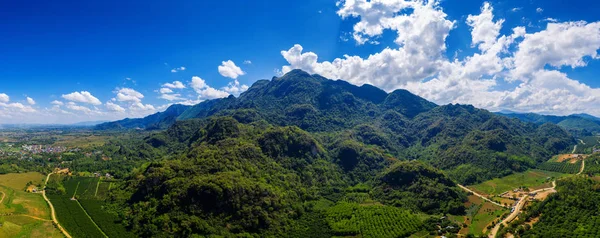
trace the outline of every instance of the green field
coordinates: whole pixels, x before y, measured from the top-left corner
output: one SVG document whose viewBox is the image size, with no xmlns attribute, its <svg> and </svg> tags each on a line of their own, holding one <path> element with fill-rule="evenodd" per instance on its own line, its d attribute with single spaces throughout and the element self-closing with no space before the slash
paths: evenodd
<svg viewBox="0 0 600 238">
<path fill-rule="evenodd" d="M 539 170 L 530 170 L 525 172 L 513 174 L 502 178 L 498 178 L 484 182 L 479 184 L 468 187 L 477 191 L 489 195 L 496 195 L 516 188 L 523 187 L 539 187 L 545 185 L 550 185 L 552 179 L 548 180 L 547 178 L 554 178 L 563 177 L 567 175 L 562 173 Z"/>
<path fill-rule="evenodd" d="M 99 178 L 92 177 L 53 176 L 52 180 L 60 180 L 66 191 L 64 195 L 47 195 L 55 207 L 59 221 L 69 232 L 73 237 L 133 237 L 120 222 L 121 221 L 118 216 L 107 208 L 104 201 L 107 198 L 109 190 L 113 181 L 105 181 Z M 73 196 L 77 200 L 72 200 Z"/>
<path fill-rule="evenodd" d="M 30 193 L 23 191 L 28 182 L 39 183 L 44 176 L 38 173 L 15 173 L 10 174 L 0 175 L 0 200 L 2 200 L 0 204 L 0 225 L 0 237 L 62 237 L 62 234 L 52 225 L 49 207 L 40 193 Z"/>
<path fill-rule="evenodd" d="M 491 222 L 500 217 L 505 213 L 510 212 L 507 210 L 491 204 L 492 203 L 486 202 L 482 204 L 479 210 L 472 219 L 472 222 L 469 228 L 470 233 L 477 236 L 482 235 L 484 230 Z"/>
</svg>

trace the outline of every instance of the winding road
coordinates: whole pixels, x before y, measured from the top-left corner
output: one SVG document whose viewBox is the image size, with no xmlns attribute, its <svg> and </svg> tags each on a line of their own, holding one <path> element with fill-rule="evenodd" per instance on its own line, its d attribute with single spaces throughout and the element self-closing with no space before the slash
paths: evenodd
<svg viewBox="0 0 600 238">
<path fill-rule="evenodd" d="M 72 238 L 69 234 L 59 223 L 56 217 L 55 209 L 49 199 L 47 198 L 45 189 L 49 179 L 50 175 L 54 174 L 53 173 L 49 173 L 47 176 L 44 186 L 44 190 L 43 190 L 42 194 L 44 198 L 49 205 L 51 209 L 51 212 L 52 220 L 54 223 L 63 234 L 68 238 Z"/>
<path fill-rule="evenodd" d="M 1 193 L 2 193 L 2 198 L 0 200 L 0 205 L 2 203 L 4 199 L 6 194 L 3 192 L 0 192 Z"/>
</svg>

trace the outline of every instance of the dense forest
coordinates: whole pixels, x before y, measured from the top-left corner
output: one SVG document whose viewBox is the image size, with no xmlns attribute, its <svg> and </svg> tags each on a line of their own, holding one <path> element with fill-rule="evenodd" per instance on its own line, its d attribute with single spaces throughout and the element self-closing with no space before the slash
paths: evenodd
<svg viewBox="0 0 600 238">
<path fill-rule="evenodd" d="M 142 139 L 110 141 L 100 149 L 112 159 L 105 164 L 72 162 L 73 170 L 95 167 L 114 174 L 123 179 L 118 190 L 113 191 L 109 202 L 119 207 L 126 226 L 138 235 L 159 237 L 203 235 L 303 237 L 358 235 L 365 237 L 398 237 L 420 231 L 441 235 L 452 231 L 441 230 L 439 217 L 445 214 L 463 214 L 466 195 L 455 183 L 472 184 L 536 167 L 555 154 L 569 149 L 575 142 L 569 133 L 557 125 L 528 123 L 508 118 L 466 105 L 436 105 L 405 90 L 397 90 L 389 94 L 370 85 L 356 86 L 295 70 L 282 77 L 259 81 L 239 96 L 207 101 L 188 108 L 176 107 L 144 119 L 131 119 L 101 125 L 95 129 L 128 128 L 127 124 L 148 130 L 163 128 Z M 387 234 L 378 234 L 372 227 L 390 227 L 392 223 L 405 224 Z M 363 223 L 369 219 L 376 223 Z"/>
</svg>

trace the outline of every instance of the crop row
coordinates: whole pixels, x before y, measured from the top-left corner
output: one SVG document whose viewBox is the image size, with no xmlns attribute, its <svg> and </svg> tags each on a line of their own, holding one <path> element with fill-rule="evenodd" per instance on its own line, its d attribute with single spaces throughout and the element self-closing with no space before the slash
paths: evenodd
<svg viewBox="0 0 600 238">
<path fill-rule="evenodd" d="M 85 212 L 77 202 L 78 201 L 70 200 L 69 196 L 53 195 L 48 195 L 48 197 L 52 203 L 56 211 L 56 215 L 59 222 L 69 233 L 73 237 L 104 237 L 101 231 L 94 225 L 92 221 L 85 213 Z"/>
<path fill-rule="evenodd" d="M 538 166 L 538 169 L 549 171 L 558 172 L 564 173 L 575 174 L 579 172 L 581 167 L 581 161 L 576 162 L 578 163 L 573 163 L 563 162 L 559 163 L 555 162 L 547 162 L 543 163 Z"/>
<path fill-rule="evenodd" d="M 117 215 L 109 212 L 104 207 L 105 203 L 101 201 L 95 200 L 91 200 L 83 199 L 79 201 L 86 211 L 92 218 L 97 225 L 103 230 L 108 237 L 135 237 L 132 233 L 128 232 Z"/>
<path fill-rule="evenodd" d="M 399 208 L 387 206 L 364 206 L 354 203 L 342 203 L 329 209 L 327 213 L 327 221 L 337 236 L 350 236 L 359 235 L 363 237 L 404 237 L 416 232 L 422 227 L 422 223 L 416 216 L 405 210 Z"/>
</svg>

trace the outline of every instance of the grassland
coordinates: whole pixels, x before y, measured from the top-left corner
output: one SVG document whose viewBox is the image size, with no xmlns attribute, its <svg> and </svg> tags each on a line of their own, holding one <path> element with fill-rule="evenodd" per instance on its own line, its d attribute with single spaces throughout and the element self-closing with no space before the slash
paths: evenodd
<svg viewBox="0 0 600 238">
<path fill-rule="evenodd" d="M 487 181 L 477 185 L 469 186 L 469 188 L 474 190 L 474 191 L 489 195 L 497 195 L 515 188 L 523 187 L 534 188 L 532 187 L 538 188 L 545 187 L 543 186 L 551 187 L 551 181 L 554 179 L 546 179 L 549 178 L 555 178 L 567 176 L 567 174 L 560 173 L 547 171 L 537 170 L 531 170 L 524 172 L 520 173 L 516 173 L 508 176 Z"/>
<path fill-rule="evenodd" d="M 44 176 L 38 173 L 16 173 L 10 174 L 0 175 L 0 199 L 2 200 L 0 204 L 0 223 L 2 226 L 0 229 L 0 237 L 62 237 L 62 234 L 52 225 L 50 214 L 50 209 L 40 193 L 29 193 L 24 191 L 28 182 L 39 183 Z M 3 193 L 5 199 L 1 199 Z"/>
</svg>

